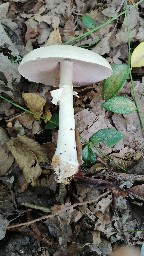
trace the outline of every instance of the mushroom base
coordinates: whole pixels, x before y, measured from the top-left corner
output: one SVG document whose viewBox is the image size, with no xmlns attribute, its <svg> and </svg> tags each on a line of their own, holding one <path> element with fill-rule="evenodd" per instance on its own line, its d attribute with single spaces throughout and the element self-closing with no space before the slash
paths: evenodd
<svg viewBox="0 0 144 256">
<path fill-rule="evenodd" d="M 54 155 L 53 159 L 52 160 L 52 164 L 54 168 L 56 175 L 56 179 L 58 183 L 62 183 L 66 185 L 67 184 L 69 183 L 73 175 L 74 176 L 78 171 L 78 169 L 79 165 L 77 164 L 78 165 L 73 165 L 67 162 L 63 161 L 63 159 L 58 155 Z"/>
</svg>

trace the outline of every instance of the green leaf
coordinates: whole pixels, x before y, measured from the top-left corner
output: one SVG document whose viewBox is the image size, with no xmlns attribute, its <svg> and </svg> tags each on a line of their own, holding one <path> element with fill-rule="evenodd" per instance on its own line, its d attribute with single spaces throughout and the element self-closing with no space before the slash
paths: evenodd
<svg viewBox="0 0 144 256">
<path fill-rule="evenodd" d="M 89 144 L 88 144 L 83 148 L 82 153 L 82 158 L 85 163 L 84 165 L 89 166 L 91 166 L 95 164 L 96 162 L 96 157 L 91 148 Z"/>
<path fill-rule="evenodd" d="M 99 130 L 99 131 L 92 135 L 92 136 L 89 141 L 92 142 L 92 143 L 97 145 L 98 143 L 103 142 L 106 146 L 111 147 L 113 146 L 125 136 L 120 132 L 117 131 L 117 130 L 109 128 L 107 128 L 105 129 Z"/>
<path fill-rule="evenodd" d="M 51 129 L 52 130 L 58 128 L 59 124 L 59 114 L 58 113 L 54 113 L 54 114 L 50 120 L 49 120 L 45 126 L 45 129 Z"/>
<path fill-rule="evenodd" d="M 102 86 L 102 95 L 103 99 L 107 100 L 115 96 L 120 90 L 123 86 L 127 78 L 128 78 L 129 70 L 128 66 L 125 64 L 116 64 L 112 66 L 113 73 L 110 77 L 103 81 Z"/>
<path fill-rule="evenodd" d="M 85 27 L 89 29 L 91 29 L 95 27 L 95 22 L 90 16 L 86 15 L 85 14 L 82 18 L 82 22 Z"/>
<path fill-rule="evenodd" d="M 128 98 L 123 96 L 118 96 L 111 98 L 102 104 L 102 108 L 103 107 L 109 111 L 120 114 L 128 114 L 133 112 L 137 110 L 136 107 L 135 103 Z"/>
</svg>

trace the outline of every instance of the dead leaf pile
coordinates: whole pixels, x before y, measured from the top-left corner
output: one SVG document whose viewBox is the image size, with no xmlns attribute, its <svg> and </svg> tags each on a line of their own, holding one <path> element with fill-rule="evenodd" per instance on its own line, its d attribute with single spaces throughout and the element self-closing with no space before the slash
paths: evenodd
<svg viewBox="0 0 144 256">
<path fill-rule="evenodd" d="M 93 18 L 96 28 L 125 9 L 125 1 L 116 0 L 108 1 L 88 1 L 78 0 L 74 1 L 64 0 L 40 0 L 36 1 L 20 0 L 11 0 L 0 4 L 0 91 L 12 97 L 14 87 L 16 96 L 14 100 L 35 114 L 23 113 L 9 103 L 1 103 L 0 119 L 1 123 L 0 134 L 0 212 L 7 216 L 10 224 L 4 216 L 0 215 L 0 239 L 5 238 L 6 228 L 11 232 L 14 230 L 14 240 L 8 235 L 1 246 L 9 254 L 9 247 L 14 255 L 15 249 L 11 250 L 13 245 L 29 245 L 31 254 L 45 256 L 79 255 L 124 256 L 129 253 L 137 255 L 137 249 L 133 248 L 111 249 L 116 244 L 134 244 L 141 245 L 143 241 L 143 232 L 139 232 L 143 225 L 143 199 L 144 195 L 143 174 L 143 149 L 144 141 L 141 127 L 137 113 L 126 115 L 120 115 L 109 112 L 101 108 L 102 101 L 101 96 L 101 84 L 80 89 L 76 88 L 81 98 L 75 99 L 75 113 L 76 124 L 83 146 L 90 137 L 98 131 L 105 128 L 114 128 L 124 134 L 124 138 L 111 149 L 100 143 L 98 149 L 123 167 L 134 167 L 126 174 L 118 173 L 115 167 L 110 169 L 101 155 L 94 149 L 103 165 L 99 170 L 97 164 L 90 169 L 82 167 L 81 171 L 87 176 L 83 178 L 85 184 L 74 178 L 68 187 L 57 185 L 52 168 L 50 164 L 55 151 L 55 143 L 57 136 L 57 131 L 52 129 L 45 129 L 45 125 L 42 119 L 46 122 L 50 120 L 56 109 L 52 104 L 49 90 L 53 88 L 37 85 L 34 90 L 33 84 L 20 78 L 18 71 L 19 59 L 32 50 L 39 47 L 54 44 L 61 44 L 87 31 L 87 29 L 82 22 L 82 16 L 86 14 Z M 123 14 L 118 19 L 90 34 L 75 44 L 84 47 L 89 48 L 93 51 L 105 56 L 110 63 L 127 63 L 127 32 L 126 19 Z M 131 48 L 135 43 L 144 41 L 144 31 L 143 8 L 142 3 L 136 8 L 130 8 L 128 21 L 130 30 Z M 144 120 L 143 75 L 143 69 L 139 75 L 135 72 L 136 78 L 134 82 L 137 102 Z M 132 97 L 131 83 L 127 82 L 120 93 Z M 51 244 L 44 250 L 39 244 L 48 245 L 48 238 L 43 238 L 50 236 Z M 96 179 L 104 184 L 109 181 L 109 187 L 96 185 Z M 15 234 L 17 232 L 22 233 L 20 240 Z M 87 183 L 89 174 L 93 183 Z M 141 159 L 140 163 L 137 167 L 133 166 Z M 20 249 L 25 255 L 30 253 Z M 36 243 L 39 250 L 34 250 Z M 133 1 L 129 1 L 129 5 L 133 5 Z M 24 222 L 23 227 L 17 226 Z M 22 179 L 23 190 L 20 185 Z M 0 248 L 0 255 L 4 250 Z M 78 149 L 81 153 L 81 144 Z M 131 171 L 138 174 L 132 175 Z M 141 61 L 141 53 L 138 61 Z M 17 181 L 15 174 L 19 176 Z M 39 230 L 39 224 L 43 226 Z"/>
</svg>

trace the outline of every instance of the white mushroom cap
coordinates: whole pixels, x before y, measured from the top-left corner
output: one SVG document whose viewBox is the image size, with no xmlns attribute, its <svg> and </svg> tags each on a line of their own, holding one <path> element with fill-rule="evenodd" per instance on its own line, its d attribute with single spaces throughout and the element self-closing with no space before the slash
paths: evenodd
<svg viewBox="0 0 144 256">
<path fill-rule="evenodd" d="M 96 53 L 89 50 L 74 46 L 66 45 L 50 45 L 52 46 L 47 46 L 36 49 L 31 52 L 24 57 L 19 67 L 19 71 L 21 75 L 25 77 L 29 80 L 34 82 L 41 83 L 48 85 L 58 86 L 59 82 L 59 64 L 64 61 L 68 61 L 73 62 L 73 83 L 77 86 L 84 85 L 97 82 L 102 80 L 112 75 L 112 71 L 111 67 L 108 62 L 108 61 Z"/>
</svg>

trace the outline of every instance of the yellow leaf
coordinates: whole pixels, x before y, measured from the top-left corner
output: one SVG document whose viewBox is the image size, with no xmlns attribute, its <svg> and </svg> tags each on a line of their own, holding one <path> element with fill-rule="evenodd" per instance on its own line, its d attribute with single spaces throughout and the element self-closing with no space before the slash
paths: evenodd
<svg viewBox="0 0 144 256">
<path fill-rule="evenodd" d="M 38 116 L 34 116 L 36 120 L 40 120 L 40 117 L 43 113 L 43 108 L 46 103 L 46 100 L 38 94 L 34 93 L 23 93 L 22 96 L 27 106 L 30 110 L 31 111 L 33 112 Z"/>
<path fill-rule="evenodd" d="M 22 170 L 26 181 L 27 183 L 31 183 L 32 186 L 35 186 L 36 182 L 38 178 L 41 174 L 42 170 L 39 164 L 41 162 L 46 162 L 47 160 L 47 158 L 40 145 L 32 139 L 29 138 L 25 136 L 18 136 L 17 138 L 11 139 L 8 143 L 8 147 L 15 159 L 17 163 Z"/>
<path fill-rule="evenodd" d="M 131 67 L 140 67 L 144 66 L 144 42 L 143 42 L 139 44 L 134 50 L 131 56 Z"/>
<path fill-rule="evenodd" d="M 46 41 L 46 46 L 49 45 L 53 45 L 53 44 L 57 45 L 62 44 L 61 37 L 59 30 L 60 29 L 55 29 L 50 33 L 47 43 Z"/>
</svg>

